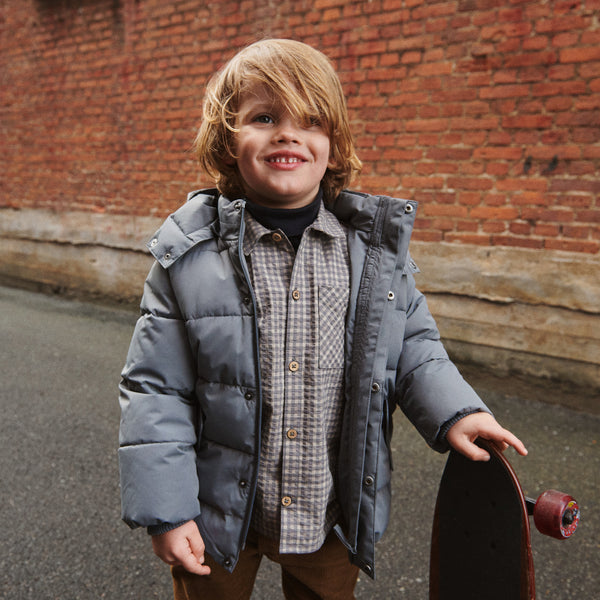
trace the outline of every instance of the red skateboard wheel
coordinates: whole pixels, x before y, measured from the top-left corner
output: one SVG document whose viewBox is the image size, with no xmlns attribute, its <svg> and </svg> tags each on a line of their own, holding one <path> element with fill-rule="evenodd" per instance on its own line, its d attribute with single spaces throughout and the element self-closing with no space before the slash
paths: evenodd
<svg viewBox="0 0 600 600">
<path fill-rule="evenodd" d="M 542 493 L 537 500 L 533 512 L 534 521 L 537 528 L 541 533 L 558 539 L 565 539 L 571 536 L 575 531 L 578 525 L 580 516 L 578 504 L 572 496 L 555 490 L 549 490 Z"/>
</svg>

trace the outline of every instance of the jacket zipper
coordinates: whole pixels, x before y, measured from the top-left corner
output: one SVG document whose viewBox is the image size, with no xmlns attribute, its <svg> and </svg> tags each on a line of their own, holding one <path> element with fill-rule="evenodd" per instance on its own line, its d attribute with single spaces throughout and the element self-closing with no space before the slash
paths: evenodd
<svg viewBox="0 0 600 600">
<path fill-rule="evenodd" d="M 256 317 L 257 311 L 257 306 L 256 297 L 252 285 L 247 265 L 243 251 L 243 239 L 245 232 L 245 207 L 241 207 L 241 217 L 238 241 L 238 256 L 250 295 L 252 303 L 254 315 L 254 343 L 257 357 L 256 366 L 257 389 L 256 434 L 257 445 L 256 450 L 255 469 L 255 473 L 250 490 L 250 494 L 251 500 L 242 533 L 242 540 L 245 541 L 249 530 L 254 504 L 258 479 L 258 472 L 260 465 L 262 426 L 262 388 L 260 368 L 260 361 L 259 338 L 258 325 Z"/>
</svg>

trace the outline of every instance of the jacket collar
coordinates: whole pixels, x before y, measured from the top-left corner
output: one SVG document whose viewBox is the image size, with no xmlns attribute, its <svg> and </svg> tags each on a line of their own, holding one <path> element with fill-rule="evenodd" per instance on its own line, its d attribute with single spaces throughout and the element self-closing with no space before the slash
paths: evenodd
<svg viewBox="0 0 600 600">
<path fill-rule="evenodd" d="M 245 200 L 241 199 L 231 200 L 223 196 L 215 189 L 204 189 L 189 193 L 187 202 L 168 218 L 147 244 L 148 249 L 161 265 L 167 268 L 191 248 L 201 242 L 218 236 L 227 244 L 235 243 L 238 239 Z M 312 226 L 327 235 L 337 237 L 345 235 L 344 229 L 338 221 L 366 234 L 372 231 L 377 211 L 382 202 L 388 205 L 384 235 L 395 230 L 401 222 L 406 223 L 406 215 L 413 217 L 417 204 L 413 201 L 399 200 L 381 196 L 374 196 L 357 192 L 343 191 L 326 209 L 322 206 L 318 216 Z"/>
</svg>

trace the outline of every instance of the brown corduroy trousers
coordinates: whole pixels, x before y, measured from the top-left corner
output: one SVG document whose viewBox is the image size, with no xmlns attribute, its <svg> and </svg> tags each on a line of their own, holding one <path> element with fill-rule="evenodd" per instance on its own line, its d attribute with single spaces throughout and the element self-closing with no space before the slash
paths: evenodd
<svg viewBox="0 0 600 600">
<path fill-rule="evenodd" d="M 263 555 L 281 566 L 282 587 L 284 596 L 287 600 L 354 600 L 354 590 L 358 576 L 358 568 L 350 563 L 347 550 L 334 533 L 330 533 L 323 545 L 318 551 L 308 554 L 279 554 L 278 549 L 278 542 L 260 536 L 251 530 L 248 535 L 245 549 L 240 554 L 240 559 L 233 572 L 229 573 L 219 565 L 207 554 L 205 563 L 211 567 L 211 574 L 207 576 L 200 576 L 187 572 L 181 567 L 173 567 L 172 571 L 175 600 L 246 600 L 250 599 L 261 560 Z"/>
</svg>

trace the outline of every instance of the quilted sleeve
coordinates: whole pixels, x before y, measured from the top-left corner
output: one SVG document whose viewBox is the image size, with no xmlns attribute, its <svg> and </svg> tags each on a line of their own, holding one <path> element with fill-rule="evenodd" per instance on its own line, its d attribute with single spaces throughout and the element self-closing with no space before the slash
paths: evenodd
<svg viewBox="0 0 600 600">
<path fill-rule="evenodd" d="M 168 272 L 155 262 L 146 281 L 141 307 L 142 313 L 135 327 L 119 388 L 121 413 L 119 440 L 119 461 L 123 520 L 131 527 L 153 527 L 195 519 L 200 512 L 195 447 L 197 441 L 194 391 L 196 378 L 193 360 L 185 329 L 170 282 Z"/>
</svg>

